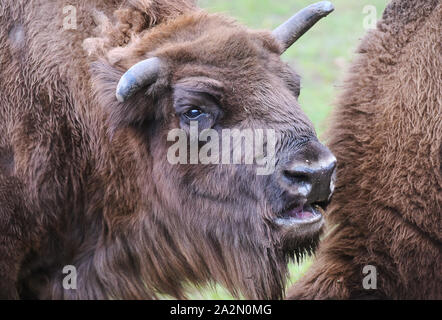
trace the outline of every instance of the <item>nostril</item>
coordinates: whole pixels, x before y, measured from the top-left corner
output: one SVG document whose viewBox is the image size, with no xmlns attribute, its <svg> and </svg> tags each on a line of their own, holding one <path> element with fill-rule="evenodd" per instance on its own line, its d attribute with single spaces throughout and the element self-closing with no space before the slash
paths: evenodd
<svg viewBox="0 0 442 320">
<path fill-rule="evenodd" d="M 285 185 L 287 189 L 293 194 L 307 198 L 310 193 L 312 189 L 311 178 L 309 174 L 306 171 L 288 170 L 287 169 L 282 172 L 285 179 Z"/>
<path fill-rule="evenodd" d="M 337 161 L 335 157 L 328 148 L 316 141 L 311 141 L 296 152 L 282 168 L 278 175 L 279 184 L 287 194 L 298 196 L 303 196 L 305 201 L 309 204 L 328 201 L 335 188 L 334 184 L 336 175 Z"/>
<path fill-rule="evenodd" d="M 284 178 L 286 188 L 292 193 L 302 194 L 307 197 L 311 201 L 324 201 L 329 199 L 334 190 L 334 179 L 336 167 L 336 161 L 330 161 L 327 163 L 323 160 L 318 162 L 313 162 L 308 166 L 297 165 L 286 168 L 282 171 Z"/>
<path fill-rule="evenodd" d="M 300 184 L 308 182 L 310 182 L 310 177 L 309 173 L 304 170 L 284 170 L 283 174 L 291 183 L 296 184 Z"/>
</svg>

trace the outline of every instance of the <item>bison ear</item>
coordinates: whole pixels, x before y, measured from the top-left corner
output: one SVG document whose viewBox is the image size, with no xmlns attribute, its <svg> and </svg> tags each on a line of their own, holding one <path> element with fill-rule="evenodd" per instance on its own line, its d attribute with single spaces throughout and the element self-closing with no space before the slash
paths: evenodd
<svg viewBox="0 0 442 320">
<path fill-rule="evenodd" d="M 107 61 L 103 59 L 92 63 L 90 69 L 93 92 L 95 101 L 105 110 L 108 115 L 108 129 L 111 136 L 119 128 L 125 127 L 142 123 L 154 114 L 151 106 L 154 105 L 154 93 L 159 73 L 159 64 L 151 62 L 158 62 L 158 58 L 151 58 L 155 60 L 146 59 L 136 64 L 127 71 L 112 65 Z"/>
</svg>

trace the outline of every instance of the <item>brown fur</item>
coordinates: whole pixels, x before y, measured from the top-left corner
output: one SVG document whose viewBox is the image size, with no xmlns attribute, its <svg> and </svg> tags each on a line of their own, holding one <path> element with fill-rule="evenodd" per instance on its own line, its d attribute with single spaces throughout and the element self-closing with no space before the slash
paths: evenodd
<svg viewBox="0 0 442 320">
<path fill-rule="evenodd" d="M 441 228 L 442 186 L 442 74 L 441 43 L 442 25 L 442 6 L 440 1 L 395 0 L 390 3 L 376 29 L 368 33 L 358 50 L 359 55 L 352 67 L 330 131 L 330 147 L 339 160 L 338 181 L 332 206 L 328 212 L 329 234 L 321 243 L 313 266 L 303 278 L 290 289 L 288 296 L 292 299 L 344 299 L 369 297 L 395 299 L 442 299 L 442 232 Z M 365 265 L 374 265 L 377 269 L 377 290 L 363 290 L 362 283 L 364 276 L 362 270 Z"/>
<path fill-rule="evenodd" d="M 239 166 L 172 166 L 166 160 L 166 134 L 170 129 L 179 127 L 179 120 L 172 107 L 173 91 L 183 78 L 198 87 L 195 79 L 210 78 L 222 84 L 223 128 L 275 128 L 281 137 L 278 147 L 279 163 L 308 141 L 316 141 L 313 126 L 302 112 L 297 101 L 300 78 L 280 60 L 280 47 L 267 32 L 254 32 L 221 15 L 210 15 L 195 8 L 192 2 L 184 0 L 70 1 L 77 9 L 78 30 L 62 30 L 64 1 L 0 1 L 0 296 L 8 298 L 134 299 L 155 298 L 159 292 L 182 298 L 186 283 L 202 284 L 216 281 L 226 286 L 235 295 L 243 294 L 246 298 L 278 298 L 283 297 L 288 258 L 314 248 L 317 238 L 286 239 L 286 235 L 270 222 L 275 212 L 284 206 L 281 190 L 275 187 L 273 177 L 257 176 L 252 168 Z M 152 56 L 160 57 L 167 66 L 155 84 L 126 103 L 117 103 L 114 90 L 121 75 L 135 63 Z M 78 273 L 78 290 L 62 290 L 62 270 L 65 265 L 75 265 Z"/>
</svg>

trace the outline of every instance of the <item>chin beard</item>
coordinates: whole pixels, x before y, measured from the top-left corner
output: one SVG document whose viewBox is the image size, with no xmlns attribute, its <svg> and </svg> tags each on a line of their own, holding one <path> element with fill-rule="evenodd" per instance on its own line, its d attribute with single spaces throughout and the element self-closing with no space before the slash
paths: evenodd
<svg viewBox="0 0 442 320">
<path fill-rule="evenodd" d="M 293 261 L 299 264 L 305 257 L 313 255 L 318 247 L 319 246 L 320 238 L 323 232 L 321 230 L 317 235 L 307 238 L 303 238 L 299 239 L 291 237 L 292 238 L 285 238 L 283 242 L 283 251 L 288 262 L 289 261 Z"/>
</svg>

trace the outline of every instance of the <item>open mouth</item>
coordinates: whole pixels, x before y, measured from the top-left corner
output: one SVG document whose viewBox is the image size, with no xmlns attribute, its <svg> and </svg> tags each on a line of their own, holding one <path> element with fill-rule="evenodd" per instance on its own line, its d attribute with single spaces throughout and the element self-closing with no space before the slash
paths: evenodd
<svg viewBox="0 0 442 320">
<path fill-rule="evenodd" d="M 325 211 L 327 203 L 319 202 L 318 203 L 306 204 L 299 206 L 293 205 L 284 210 L 279 214 L 275 220 L 276 224 L 282 227 L 308 227 L 314 231 L 314 229 L 320 229 L 324 222 L 323 214 Z M 314 228 L 315 225 L 318 228 Z"/>
<path fill-rule="evenodd" d="M 325 221 L 324 216 L 325 210 L 328 203 L 318 202 L 300 204 L 297 202 L 287 207 L 279 213 L 273 221 L 281 233 L 281 236 L 283 240 L 283 250 L 288 253 L 293 254 L 293 252 L 297 259 L 305 253 L 311 254 L 316 250 Z"/>
</svg>

